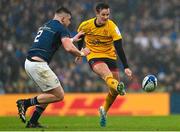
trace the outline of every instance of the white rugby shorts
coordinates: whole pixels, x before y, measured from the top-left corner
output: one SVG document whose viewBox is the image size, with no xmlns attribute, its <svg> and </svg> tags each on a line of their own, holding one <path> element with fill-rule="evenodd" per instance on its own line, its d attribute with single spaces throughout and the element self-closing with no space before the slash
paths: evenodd
<svg viewBox="0 0 180 132">
<path fill-rule="evenodd" d="M 55 74 L 50 68 L 47 63 L 48 62 L 32 62 L 27 59 L 26 58 L 25 64 L 25 68 L 26 72 L 31 79 L 33 79 L 33 80 L 41 89 L 41 90 L 45 92 L 58 87 L 60 86 L 61 87 L 60 81 L 59 80 Z"/>
</svg>

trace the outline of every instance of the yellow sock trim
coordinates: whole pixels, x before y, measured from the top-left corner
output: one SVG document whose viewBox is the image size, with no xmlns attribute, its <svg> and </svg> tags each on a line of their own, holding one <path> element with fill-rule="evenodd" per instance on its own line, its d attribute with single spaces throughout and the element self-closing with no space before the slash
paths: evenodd
<svg viewBox="0 0 180 132">
<path fill-rule="evenodd" d="M 109 75 L 105 77 L 105 81 L 109 88 L 111 88 L 115 90 L 116 90 L 119 82 L 115 79 L 114 79 L 112 75 Z"/>
</svg>

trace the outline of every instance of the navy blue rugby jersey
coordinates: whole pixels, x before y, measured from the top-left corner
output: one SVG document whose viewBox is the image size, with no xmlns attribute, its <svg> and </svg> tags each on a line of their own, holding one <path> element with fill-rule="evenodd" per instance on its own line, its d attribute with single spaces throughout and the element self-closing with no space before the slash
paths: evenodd
<svg viewBox="0 0 180 132">
<path fill-rule="evenodd" d="M 51 60 L 54 54 L 59 48 L 61 44 L 61 38 L 66 37 L 70 37 L 70 34 L 67 28 L 64 27 L 59 21 L 55 20 L 50 20 L 41 27 L 40 27 L 34 40 L 34 42 L 31 48 L 29 49 L 28 54 L 29 57 L 37 56 L 43 59 L 47 62 L 49 63 Z"/>
</svg>

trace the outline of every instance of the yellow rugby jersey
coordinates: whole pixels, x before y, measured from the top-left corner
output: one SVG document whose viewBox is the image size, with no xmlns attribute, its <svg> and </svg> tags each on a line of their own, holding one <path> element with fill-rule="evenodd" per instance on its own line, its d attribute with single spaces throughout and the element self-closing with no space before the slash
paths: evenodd
<svg viewBox="0 0 180 132">
<path fill-rule="evenodd" d="M 81 23 L 78 29 L 78 33 L 79 31 L 83 31 L 85 33 L 85 37 L 84 40 L 87 48 L 89 48 L 91 52 L 87 57 L 88 61 L 93 58 L 104 58 L 117 59 L 114 46 L 113 41 L 115 41 L 122 38 L 121 34 L 118 28 L 115 23 L 111 20 L 108 20 L 105 25 L 104 25 L 100 27 L 96 27 L 95 23 L 95 19 L 97 18 L 94 18 L 90 19 Z"/>
</svg>

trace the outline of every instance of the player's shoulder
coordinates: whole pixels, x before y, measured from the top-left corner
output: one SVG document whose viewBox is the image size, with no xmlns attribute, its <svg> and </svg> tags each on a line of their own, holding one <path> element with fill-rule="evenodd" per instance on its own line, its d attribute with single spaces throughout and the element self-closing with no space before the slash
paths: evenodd
<svg viewBox="0 0 180 132">
<path fill-rule="evenodd" d="M 66 27 L 57 20 L 52 20 L 52 24 L 56 27 L 62 29 L 60 28 L 64 28 Z"/>
<path fill-rule="evenodd" d="M 91 19 L 86 20 L 86 22 L 90 23 L 94 22 L 95 18 L 91 18 Z"/>
<path fill-rule="evenodd" d="M 80 26 L 86 26 L 90 24 L 93 24 L 95 19 L 96 18 L 93 18 L 86 20 L 82 22 L 81 22 Z"/>
<path fill-rule="evenodd" d="M 69 32 L 67 28 L 57 20 L 52 20 L 52 28 L 57 32 Z"/>
<path fill-rule="evenodd" d="M 121 36 L 121 33 L 118 27 L 113 20 L 109 19 L 108 21 L 109 29 L 114 33 L 115 32 L 119 35 L 117 36 Z"/>
</svg>

